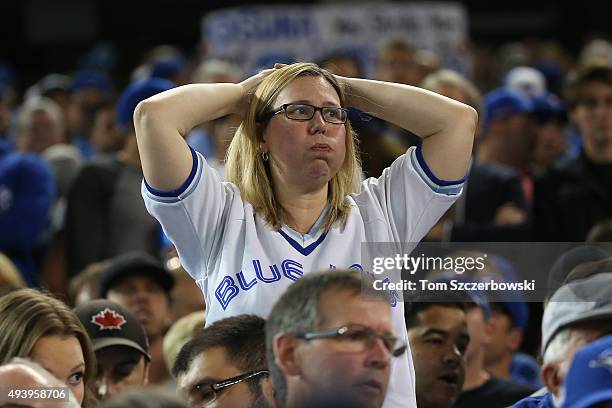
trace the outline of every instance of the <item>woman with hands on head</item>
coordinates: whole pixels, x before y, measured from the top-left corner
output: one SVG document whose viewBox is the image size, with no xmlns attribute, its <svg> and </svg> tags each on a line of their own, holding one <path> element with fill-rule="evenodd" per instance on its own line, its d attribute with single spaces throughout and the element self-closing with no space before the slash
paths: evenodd
<svg viewBox="0 0 612 408">
<path fill-rule="evenodd" d="M 222 83 L 185 85 L 159 94 L 140 103 L 134 115 L 136 133 L 145 179 L 142 190 L 147 208 L 159 220 L 168 236 L 176 246 L 183 265 L 202 290 L 207 304 L 207 324 L 232 315 L 251 312 L 266 318 L 275 301 L 291 283 L 305 273 L 332 268 L 361 269 L 361 242 L 418 242 L 460 194 L 470 157 L 477 116 L 472 108 L 437 94 L 407 85 L 335 76 L 313 64 L 297 63 L 263 71 L 237 84 Z M 348 105 L 409 130 L 423 138 L 421 147 L 411 148 L 401 156 L 377 179 L 371 178 L 359 185 L 360 168 L 355 136 L 347 119 Z M 182 138 L 193 126 L 232 113 L 242 114 L 243 119 L 232 140 L 226 160 L 227 182 L 223 182 L 202 156 L 191 149 Z M 384 407 L 416 406 L 412 360 L 409 352 L 392 361 L 392 377 Z M 392 310 L 395 334 L 405 341 L 406 333 L 401 304 Z"/>
</svg>

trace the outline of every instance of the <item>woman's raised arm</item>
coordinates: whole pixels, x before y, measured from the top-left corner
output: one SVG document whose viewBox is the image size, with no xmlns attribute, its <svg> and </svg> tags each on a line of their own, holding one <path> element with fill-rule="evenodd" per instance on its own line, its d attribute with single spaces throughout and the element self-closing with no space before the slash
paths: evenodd
<svg viewBox="0 0 612 408">
<path fill-rule="evenodd" d="M 165 191 L 175 190 L 181 186 L 188 177 L 192 167 L 192 157 L 188 146 L 184 139 L 185 135 L 194 127 L 202 123 L 233 113 L 242 113 L 249 94 L 262 79 L 273 70 L 269 69 L 261 72 L 238 84 L 226 83 L 202 84 L 192 84 L 179 87 L 158 94 L 139 103 L 134 114 L 134 124 L 144 176 L 148 184 L 155 189 Z"/>
<path fill-rule="evenodd" d="M 341 83 L 345 84 L 350 105 L 414 133 L 423 139 L 422 146 L 423 155 L 429 167 L 436 177 L 443 180 L 456 180 L 464 177 L 469 164 L 477 121 L 477 113 L 473 108 L 448 98 L 423 89 L 407 85 L 362 79 L 338 77 Z"/>
</svg>

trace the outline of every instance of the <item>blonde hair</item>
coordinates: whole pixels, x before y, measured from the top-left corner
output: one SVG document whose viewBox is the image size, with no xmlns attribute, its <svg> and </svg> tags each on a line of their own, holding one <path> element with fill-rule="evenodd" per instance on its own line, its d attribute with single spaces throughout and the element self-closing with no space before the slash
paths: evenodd
<svg viewBox="0 0 612 408">
<path fill-rule="evenodd" d="M 22 277 L 17 268 L 14 264 L 7 256 L 0 252 L 0 287 L 5 285 L 11 288 L 11 289 L 22 288 L 26 286 L 25 282 Z"/>
<path fill-rule="evenodd" d="M 82 406 L 86 408 L 94 406 L 95 401 L 89 388 L 94 381 L 96 362 L 92 344 L 86 331 L 75 314 L 61 301 L 51 296 L 32 289 L 27 288 L 16 290 L 0 297 L 0 365 L 8 363 L 13 357 L 28 358 L 38 340 L 45 336 L 75 336 L 81 345 L 85 363 L 84 382 L 85 393 Z"/>
<path fill-rule="evenodd" d="M 332 74 L 314 64 L 306 63 L 296 63 L 276 70 L 264 79 L 254 92 L 253 98 L 242 122 L 236 132 L 229 147 L 226 160 L 226 179 L 238 186 L 243 199 L 250 203 L 258 214 L 274 229 L 278 229 L 286 219 L 286 214 L 275 198 L 269 166 L 259 156 L 259 147 L 262 141 L 262 133 L 267 123 L 259 123 L 258 120 L 265 114 L 273 109 L 273 105 L 281 91 L 299 77 L 322 77 L 337 91 L 341 106 L 345 106 L 346 98 L 343 90 Z M 338 171 L 329 182 L 328 199 L 329 210 L 324 225 L 325 230 L 329 230 L 334 224 L 340 223 L 344 228 L 350 211 L 350 205 L 347 199 L 348 195 L 359 191 L 359 176 L 361 168 L 358 153 L 356 136 L 349 122 L 346 122 L 346 152 L 344 161 Z"/>
</svg>

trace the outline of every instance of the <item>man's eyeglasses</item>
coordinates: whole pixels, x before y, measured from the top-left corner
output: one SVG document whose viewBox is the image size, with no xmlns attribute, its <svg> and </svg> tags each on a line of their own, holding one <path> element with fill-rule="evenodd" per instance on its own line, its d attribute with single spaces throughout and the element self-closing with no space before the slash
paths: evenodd
<svg viewBox="0 0 612 408">
<path fill-rule="evenodd" d="M 197 396 L 193 401 L 197 406 L 204 407 L 215 401 L 219 392 L 226 388 L 252 378 L 263 374 L 266 375 L 270 374 L 268 370 L 258 370 L 249 372 L 214 383 L 199 384 L 194 387 L 194 392 Z"/>
<path fill-rule="evenodd" d="M 317 107 L 308 104 L 294 103 L 290 103 L 288 104 L 284 104 L 280 107 L 263 115 L 259 121 L 260 122 L 266 122 L 276 115 L 284 111 L 287 118 L 294 120 L 304 121 L 312 119 L 316 111 L 320 111 L 323 119 L 326 122 L 334 124 L 342 124 L 346 123 L 348 116 L 348 112 L 346 109 L 339 107 Z"/>
<path fill-rule="evenodd" d="M 316 339 L 329 338 L 336 338 L 343 351 L 356 353 L 365 351 L 373 347 L 375 338 L 380 338 L 383 342 L 386 349 L 392 357 L 397 357 L 403 354 L 407 348 L 407 344 L 400 344 L 399 339 L 391 334 L 387 333 L 380 334 L 376 332 L 370 327 L 361 325 L 349 325 L 325 331 L 302 333 L 296 335 L 297 337 L 308 341 Z"/>
</svg>

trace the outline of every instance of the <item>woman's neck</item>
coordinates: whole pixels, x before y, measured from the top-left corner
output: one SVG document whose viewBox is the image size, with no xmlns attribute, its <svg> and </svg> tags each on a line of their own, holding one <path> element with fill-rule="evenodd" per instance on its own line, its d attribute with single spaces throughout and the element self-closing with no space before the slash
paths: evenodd
<svg viewBox="0 0 612 408">
<path fill-rule="evenodd" d="M 328 187 L 327 184 L 322 188 L 312 192 L 301 192 L 291 188 L 281 189 L 276 189 L 275 193 L 278 202 L 285 212 L 286 218 L 283 222 L 299 233 L 304 234 L 308 233 L 317 220 L 327 204 L 327 195 Z"/>
</svg>

